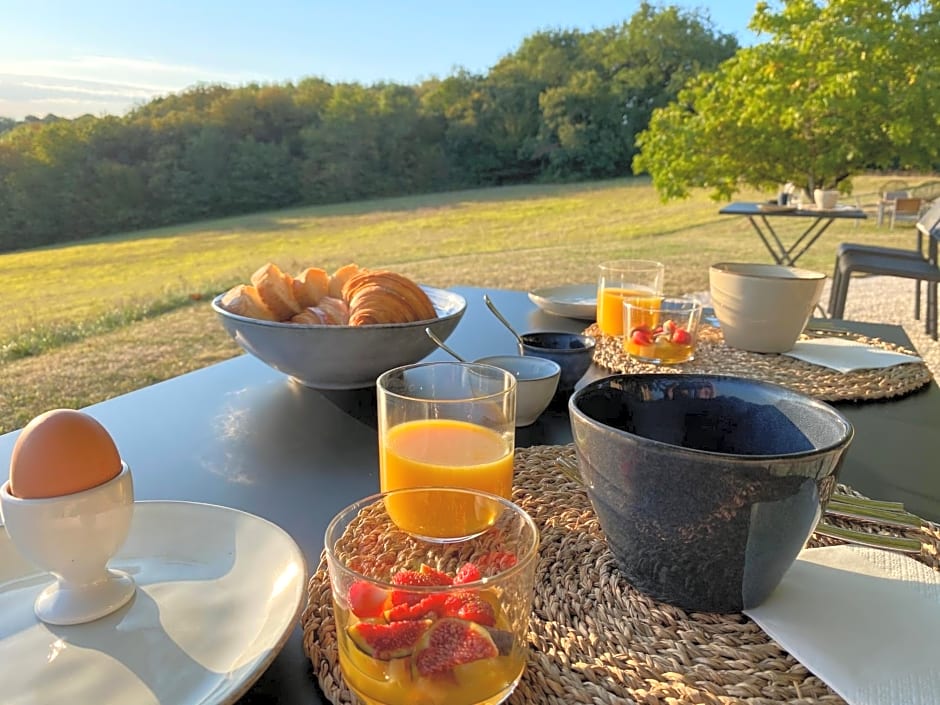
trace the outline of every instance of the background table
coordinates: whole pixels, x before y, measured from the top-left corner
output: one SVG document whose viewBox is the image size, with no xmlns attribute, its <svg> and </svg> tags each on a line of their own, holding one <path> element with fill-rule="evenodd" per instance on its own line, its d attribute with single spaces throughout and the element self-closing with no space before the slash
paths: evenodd
<svg viewBox="0 0 940 705">
<path fill-rule="evenodd" d="M 310 571 L 317 565 L 327 522 L 338 509 L 379 489 L 374 390 L 319 392 L 298 385 L 249 356 L 241 356 L 85 409 L 109 429 L 134 474 L 136 496 L 140 499 L 186 500 L 219 504 L 244 510 L 276 522 L 292 535 L 304 551 Z M 940 451 L 940 390 L 934 384 L 901 400 L 837 405 L 856 427 L 857 435 L 845 459 L 841 479 L 873 497 L 904 501 L 912 511 L 940 520 L 940 476 L 935 470 Z M 276 660 L 241 701 L 246 704 L 277 703 L 286 705 L 324 703 L 302 648 L 299 625 Z M 482 303 L 483 289 L 455 287 L 468 301 L 468 311 L 448 343 L 467 358 L 515 352 L 514 340 Z M 534 307 L 524 292 L 488 291 L 494 302 L 520 331 L 549 330 L 581 331 L 588 322 L 551 316 Z M 551 407 L 533 426 L 517 430 L 517 446 L 567 444 L 573 438 L 564 404 Z M 909 345 L 900 327 L 851 324 L 855 329 Z M 0 481 L 5 478 L 16 431 L 0 437 Z M 438 350 L 429 359 L 450 359 Z M 586 379 L 606 374 L 593 368 Z"/>
<path fill-rule="evenodd" d="M 745 202 L 734 202 L 720 209 L 719 214 L 745 216 L 777 264 L 792 266 L 796 264 L 798 260 L 821 236 L 836 219 L 866 219 L 866 215 L 860 208 L 842 207 L 829 210 L 823 210 L 810 207 L 786 210 L 769 203 Z M 791 245 L 786 246 L 771 224 L 769 218 L 808 218 L 812 220 L 799 237 Z"/>
</svg>

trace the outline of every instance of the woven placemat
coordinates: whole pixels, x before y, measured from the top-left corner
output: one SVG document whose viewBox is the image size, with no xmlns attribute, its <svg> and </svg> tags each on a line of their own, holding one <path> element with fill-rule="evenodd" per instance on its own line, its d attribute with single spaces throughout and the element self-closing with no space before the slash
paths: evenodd
<svg viewBox="0 0 940 705">
<path fill-rule="evenodd" d="M 621 576 L 608 549 L 586 494 L 579 485 L 566 479 L 557 466 L 557 456 L 575 457 L 574 446 L 536 446 L 516 451 L 513 500 L 533 517 L 541 535 L 540 556 L 529 636 L 529 659 L 524 675 L 508 702 L 514 705 L 532 703 L 560 705 L 632 703 L 650 705 L 810 703 L 843 704 L 843 700 L 765 634 L 752 620 L 741 614 L 688 613 L 679 608 L 659 603 L 637 592 Z M 328 575 L 324 558 L 308 582 L 308 602 L 302 616 L 304 647 L 323 693 L 334 705 L 352 705 L 359 702 L 344 685 L 339 665 Z M 924 546 L 917 559 L 936 570 L 940 569 L 940 533 L 935 525 L 905 532 L 833 518 L 831 522 L 859 530 L 918 538 Z M 836 545 L 841 541 L 814 535 L 809 546 Z"/>
<path fill-rule="evenodd" d="M 635 374 L 668 372 L 730 375 L 773 382 L 824 401 L 872 400 L 903 396 L 931 382 L 932 374 L 924 362 L 909 363 L 878 369 L 857 370 L 844 373 L 784 355 L 756 353 L 731 348 L 725 344 L 720 328 L 706 324 L 700 325 L 695 360 L 676 365 L 657 365 L 640 362 L 630 358 L 623 349 L 622 338 L 604 335 L 595 322 L 583 332 L 597 339 L 593 362 L 611 371 Z M 851 339 L 888 350 L 914 355 L 916 352 L 880 339 L 854 335 Z"/>
</svg>

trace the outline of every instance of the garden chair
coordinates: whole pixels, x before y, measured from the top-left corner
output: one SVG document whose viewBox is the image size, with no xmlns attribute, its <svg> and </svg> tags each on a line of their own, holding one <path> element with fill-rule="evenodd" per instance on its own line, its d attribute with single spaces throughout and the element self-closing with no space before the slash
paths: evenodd
<svg viewBox="0 0 940 705">
<path fill-rule="evenodd" d="M 828 311 L 831 317 L 840 319 L 843 315 L 849 284 L 853 273 L 864 273 L 915 279 L 915 319 L 920 319 L 920 294 L 921 282 L 928 282 L 925 328 L 935 341 L 938 337 L 937 288 L 940 281 L 937 252 L 940 239 L 940 199 L 937 199 L 923 214 L 916 224 L 917 238 L 916 249 L 891 248 L 843 242 L 838 248 L 836 262 L 832 278 Z"/>
<path fill-rule="evenodd" d="M 902 197 L 894 200 L 890 215 L 890 228 L 893 229 L 896 222 L 917 222 L 923 213 L 926 206 L 924 199 L 917 197 Z"/>
</svg>

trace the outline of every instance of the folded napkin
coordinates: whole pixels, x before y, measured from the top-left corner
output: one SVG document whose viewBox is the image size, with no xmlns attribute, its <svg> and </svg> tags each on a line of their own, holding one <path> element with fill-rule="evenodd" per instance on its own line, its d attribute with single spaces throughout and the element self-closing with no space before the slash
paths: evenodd
<svg viewBox="0 0 940 705">
<path fill-rule="evenodd" d="M 851 705 L 937 705 L 940 701 L 940 671 L 937 667 L 936 643 L 940 632 L 940 574 L 911 558 L 900 554 L 867 547 L 844 545 L 804 550 L 765 603 L 745 612 L 770 636 Z"/>
<path fill-rule="evenodd" d="M 845 338 L 820 338 L 798 341 L 793 348 L 783 354 L 814 364 L 845 372 L 861 369 L 883 368 L 905 363 L 921 362 L 922 358 L 867 345 L 863 343 Z"/>
</svg>

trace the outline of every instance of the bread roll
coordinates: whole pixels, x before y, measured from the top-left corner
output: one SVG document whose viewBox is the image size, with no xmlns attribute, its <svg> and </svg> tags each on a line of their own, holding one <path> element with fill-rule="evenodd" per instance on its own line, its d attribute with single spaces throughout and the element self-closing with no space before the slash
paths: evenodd
<svg viewBox="0 0 940 705">
<path fill-rule="evenodd" d="M 277 316 L 264 304 L 256 288 L 251 285 L 239 284 L 225 293 L 220 301 L 220 305 L 227 310 L 235 314 L 262 320 L 274 321 L 278 320 Z"/>
<path fill-rule="evenodd" d="M 349 325 L 364 325 L 386 323 L 402 323 L 429 320 L 436 318 L 436 312 L 428 296 L 420 287 L 407 277 L 390 271 L 364 271 L 348 279 L 343 289 L 343 298 L 349 303 Z"/>
<path fill-rule="evenodd" d="M 293 277 L 281 271 L 275 264 L 267 263 L 251 275 L 251 283 L 256 288 L 261 299 L 280 321 L 287 321 L 294 315 L 301 312 L 303 308 L 297 301 L 294 294 Z"/>
</svg>

